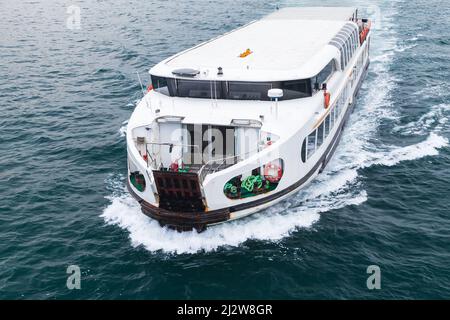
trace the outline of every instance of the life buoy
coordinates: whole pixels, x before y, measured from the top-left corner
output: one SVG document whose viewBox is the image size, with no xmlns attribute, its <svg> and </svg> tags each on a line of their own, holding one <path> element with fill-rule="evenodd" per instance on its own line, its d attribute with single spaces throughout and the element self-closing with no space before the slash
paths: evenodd
<svg viewBox="0 0 450 320">
<path fill-rule="evenodd" d="M 147 88 L 147 92 L 151 92 L 149 91 L 153 90 L 153 87 L 151 83 Z"/>
<path fill-rule="evenodd" d="M 170 164 L 170 170 L 174 172 L 178 172 L 179 168 L 179 166 L 178 162 L 174 162 Z"/>
<path fill-rule="evenodd" d="M 331 94 L 330 93 L 325 91 L 324 94 L 324 106 L 326 110 L 329 107 L 330 103 Z"/>
<path fill-rule="evenodd" d="M 281 179 L 283 174 L 281 166 L 278 165 L 274 163 L 269 163 L 264 166 L 264 175 L 265 179 L 273 183 L 278 183 Z"/>
</svg>

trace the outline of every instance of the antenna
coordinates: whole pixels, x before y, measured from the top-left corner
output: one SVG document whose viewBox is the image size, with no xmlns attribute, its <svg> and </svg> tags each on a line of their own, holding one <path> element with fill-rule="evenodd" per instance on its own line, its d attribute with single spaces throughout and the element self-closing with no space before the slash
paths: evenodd
<svg viewBox="0 0 450 320">
<path fill-rule="evenodd" d="M 145 97 L 145 91 L 143 85 L 138 71 L 136 71 L 137 76 L 140 84 L 142 93 L 143 95 L 143 100 L 144 98 L 147 106 L 153 113 L 152 107 L 151 109 L 151 105 L 149 106 L 147 98 L 146 100 Z"/>
<path fill-rule="evenodd" d="M 144 97 L 145 95 L 145 93 L 141 79 L 138 71 L 136 71 L 137 76 L 141 87 L 141 90 L 143 94 Z"/>
</svg>

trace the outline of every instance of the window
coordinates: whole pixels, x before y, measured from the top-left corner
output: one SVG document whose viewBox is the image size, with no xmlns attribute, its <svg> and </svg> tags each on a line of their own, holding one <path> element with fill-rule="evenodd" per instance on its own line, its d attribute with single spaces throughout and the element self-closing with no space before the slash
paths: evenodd
<svg viewBox="0 0 450 320">
<path fill-rule="evenodd" d="M 311 94 L 310 81 L 306 80 L 296 80 L 292 81 L 286 81 L 281 83 L 281 89 L 283 89 L 283 100 L 287 100 L 301 98 L 311 96 Z"/>
<path fill-rule="evenodd" d="M 359 35 L 357 26 L 353 23 L 349 22 L 343 27 L 335 37 L 331 40 L 330 45 L 332 45 L 339 49 L 341 54 L 341 70 L 345 69 L 346 65 L 353 55 L 358 46 L 359 42 Z"/>
<path fill-rule="evenodd" d="M 308 159 L 313 155 L 316 149 L 316 130 L 314 130 L 308 137 L 307 151 L 307 155 Z"/>
<path fill-rule="evenodd" d="M 287 81 L 267 82 L 211 81 L 167 78 L 155 76 L 152 76 L 152 85 L 155 91 L 166 95 L 182 97 L 212 99 L 250 100 L 269 101 L 268 91 L 273 88 L 277 88 L 282 89 L 284 94 L 282 100 L 288 100 L 308 97 L 312 96 L 311 79 L 304 79 Z"/>
<path fill-rule="evenodd" d="M 319 87 L 329 79 L 336 69 L 335 66 L 334 60 L 331 60 L 314 79 L 314 83 L 318 84 L 320 86 Z"/>
<path fill-rule="evenodd" d="M 181 97 L 200 98 L 209 98 L 220 99 L 222 91 L 220 87 L 221 85 L 215 81 L 186 80 L 176 79 L 177 89 L 177 96 Z"/>
<path fill-rule="evenodd" d="M 345 47 L 341 47 L 340 49 L 341 59 L 341 67 L 342 71 L 344 69 L 346 64 L 345 65 L 345 60 L 344 55 L 345 57 L 344 48 Z"/>
<path fill-rule="evenodd" d="M 306 162 L 306 139 L 304 139 L 302 144 L 301 153 L 301 159 L 303 163 Z"/>
<path fill-rule="evenodd" d="M 358 32 L 356 28 L 353 33 L 353 36 L 355 44 L 355 48 L 358 48 L 359 44 L 359 41 Z"/>
<path fill-rule="evenodd" d="M 324 122 L 324 134 L 325 138 L 329 135 L 330 129 L 330 121 L 329 117 L 330 117 L 328 114 Z"/>
<path fill-rule="evenodd" d="M 330 132 L 332 128 L 333 128 L 334 124 L 334 108 L 331 110 L 330 111 L 329 117 L 330 123 Z"/>
<path fill-rule="evenodd" d="M 347 56 L 346 57 L 347 61 L 346 59 L 346 64 L 348 64 L 349 60 L 350 62 L 351 56 L 351 50 L 349 42 L 349 39 L 347 39 L 345 43 L 346 47 Z"/>
<path fill-rule="evenodd" d="M 318 148 L 323 144 L 324 136 L 324 123 L 322 122 L 318 128 L 317 131 L 317 148 Z"/>
<path fill-rule="evenodd" d="M 337 37 L 338 40 L 341 44 L 342 48 L 341 57 L 344 59 L 341 59 L 343 63 L 342 64 L 342 68 L 343 70 L 346 66 L 348 62 L 348 49 L 346 43 L 347 39 L 343 34 L 339 34 Z"/>
<path fill-rule="evenodd" d="M 154 76 L 151 76 L 152 84 L 153 89 L 156 91 L 166 95 L 169 95 L 169 90 L 168 85 L 167 78 Z"/>
<path fill-rule="evenodd" d="M 351 45 L 351 49 L 352 57 L 355 51 L 355 47 L 352 35 L 351 36 L 350 34 L 349 39 Z"/>
<path fill-rule="evenodd" d="M 338 38 L 337 38 L 333 40 L 329 43 L 339 49 L 340 53 L 340 64 L 342 70 L 344 67 L 344 66 L 343 46 L 340 39 Z"/>
<path fill-rule="evenodd" d="M 235 100 L 270 100 L 267 94 L 269 90 L 273 88 L 272 83 L 240 82 L 228 82 L 228 90 L 227 98 Z"/>
</svg>

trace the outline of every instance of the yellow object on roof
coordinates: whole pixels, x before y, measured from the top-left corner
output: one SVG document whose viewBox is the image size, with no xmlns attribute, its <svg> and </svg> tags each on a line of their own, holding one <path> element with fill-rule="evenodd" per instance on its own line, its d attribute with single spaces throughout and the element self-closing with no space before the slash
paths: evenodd
<svg viewBox="0 0 450 320">
<path fill-rule="evenodd" d="M 244 58 L 253 53 L 250 49 L 247 49 L 247 50 L 240 54 L 239 56 L 240 58 Z"/>
</svg>

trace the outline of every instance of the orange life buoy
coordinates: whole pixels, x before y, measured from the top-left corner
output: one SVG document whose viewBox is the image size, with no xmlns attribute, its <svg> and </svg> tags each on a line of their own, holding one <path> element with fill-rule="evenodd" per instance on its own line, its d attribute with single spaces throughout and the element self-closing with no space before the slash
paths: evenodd
<svg viewBox="0 0 450 320">
<path fill-rule="evenodd" d="M 324 94 L 324 106 L 326 110 L 329 107 L 330 103 L 331 94 L 330 93 L 325 91 Z"/>
<path fill-rule="evenodd" d="M 151 92 L 149 91 L 153 90 L 153 87 L 151 83 L 147 88 L 147 92 Z"/>
<path fill-rule="evenodd" d="M 283 175 L 281 166 L 278 165 L 273 163 L 269 163 L 264 166 L 264 175 L 265 179 L 273 183 L 277 183 L 281 180 L 282 176 Z"/>
</svg>

